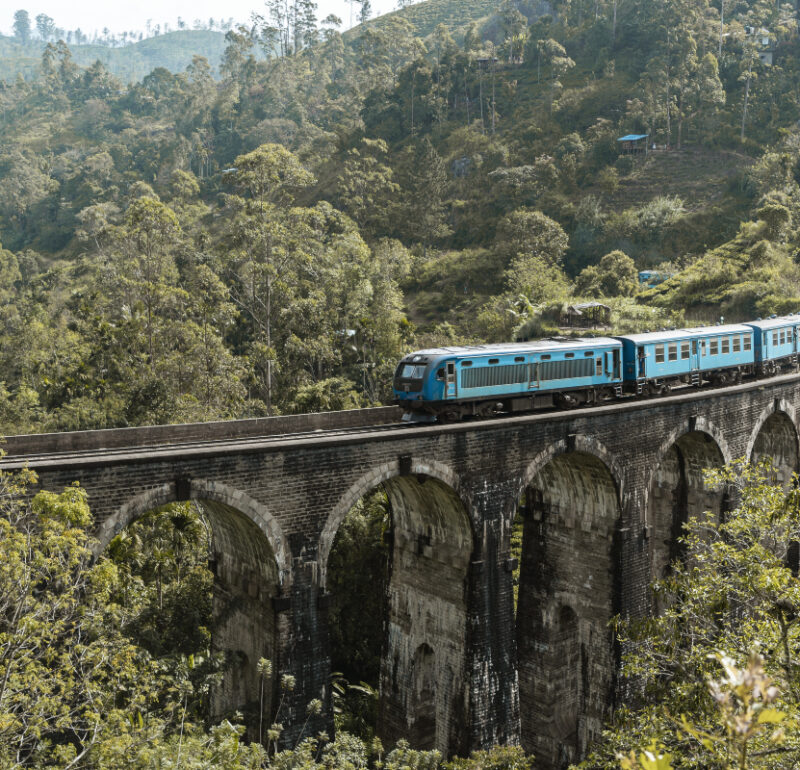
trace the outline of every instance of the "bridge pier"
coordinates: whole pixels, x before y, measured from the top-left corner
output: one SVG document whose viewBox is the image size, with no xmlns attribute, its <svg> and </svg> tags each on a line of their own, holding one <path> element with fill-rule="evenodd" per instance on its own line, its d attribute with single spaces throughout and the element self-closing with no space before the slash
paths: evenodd
<svg viewBox="0 0 800 770">
<path fill-rule="evenodd" d="M 333 737 L 333 708 L 330 688 L 331 666 L 328 632 L 328 596 L 320 590 L 318 564 L 302 555 L 292 559 L 292 583 L 288 600 L 280 604 L 283 631 L 279 661 L 280 667 L 273 667 L 278 691 L 278 711 L 273 718 L 284 727 L 280 742 L 281 748 L 293 748 L 303 739 L 315 736 L 322 731 Z M 289 691 L 281 686 L 281 678 L 285 673 L 294 678 L 293 688 Z M 314 700 L 321 700 L 321 710 L 309 712 L 309 704 Z"/>
<path fill-rule="evenodd" d="M 479 525 L 478 538 L 469 571 L 469 616 L 467 646 L 470 703 L 469 714 L 469 751 L 487 749 L 495 745 L 518 745 L 520 741 L 520 710 L 516 642 L 514 622 L 513 572 L 517 566 L 510 555 L 510 541 L 517 500 L 517 484 L 496 480 L 470 494 L 474 516 Z"/>
</svg>

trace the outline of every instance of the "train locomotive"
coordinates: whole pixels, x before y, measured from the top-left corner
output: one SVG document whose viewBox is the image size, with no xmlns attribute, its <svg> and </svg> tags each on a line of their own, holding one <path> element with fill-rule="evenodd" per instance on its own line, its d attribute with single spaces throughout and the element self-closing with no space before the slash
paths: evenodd
<svg viewBox="0 0 800 770">
<path fill-rule="evenodd" d="M 571 338 L 555 337 L 527 342 L 437 348 L 409 353 L 399 363 L 393 380 L 394 403 L 403 408 L 405 422 L 453 421 L 469 417 L 486 417 L 501 413 L 515 413 L 555 407 L 565 408 L 597 404 L 626 396 L 656 396 L 669 394 L 674 387 L 732 384 L 753 376 L 770 377 L 797 366 L 800 313 L 751 322 L 659 331 L 624 336 Z"/>
</svg>

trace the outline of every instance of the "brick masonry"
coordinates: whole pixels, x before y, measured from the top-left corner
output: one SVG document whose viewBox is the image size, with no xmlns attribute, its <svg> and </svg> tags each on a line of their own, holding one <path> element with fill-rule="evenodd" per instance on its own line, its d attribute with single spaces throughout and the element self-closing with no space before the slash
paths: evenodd
<svg viewBox="0 0 800 770">
<path fill-rule="evenodd" d="M 799 374 L 732 387 L 597 408 L 448 425 L 384 427 L 394 412 L 373 412 L 370 429 L 346 430 L 357 418 L 338 418 L 340 425 L 297 423 L 301 435 L 259 438 L 257 427 L 219 424 L 150 429 L 150 435 L 103 431 L 104 436 L 11 437 L 2 466 L 17 467 L 28 457 L 45 489 L 59 489 L 77 479 L 88 491 L 102 544 L 144 512 L 167 502 L 192 498 L 205 503 L 213 525 L 218 588 L 215 607 L 228 618 L 216 642 L 239 660 L 214 701 L 215 710 L 252 707 L 258 690 L 254 669 L 259 657 L 270 657 L 278 671 L 294 674 L 297 684 L 280 714 L 289 741 L 332 726 L 327 633 L 326 563 L 339 525 L 355 501 L 383 483 L 393 508 L 392 566 L 381 677 L 380 729 L 389 739 L 408 734 L 419 745 L 459 753 L 500 743 L 520 743 L 537 754 L 540 766 L 557 768 L 580 757 L 621 694 L 615 680 L 617 654 L 607 622 L 614 613 L 641 614 L 652 610 L 649 580 L 666 569 L 682 521 L 691 513 L 722 508 L 724 499 L 702 488 L 701 468 L 741 457 L 774 456 L 777 476 L 785 482 L 798 465 Z M 520 509 L 525 520 L 518 609 L 514 607 L 509 535 Z M 323 712 L 306 723 L 306 705 L 313 698 L 322 698 Z M 277 701 L 270 690 L 268 708 Z"/>
</svg>

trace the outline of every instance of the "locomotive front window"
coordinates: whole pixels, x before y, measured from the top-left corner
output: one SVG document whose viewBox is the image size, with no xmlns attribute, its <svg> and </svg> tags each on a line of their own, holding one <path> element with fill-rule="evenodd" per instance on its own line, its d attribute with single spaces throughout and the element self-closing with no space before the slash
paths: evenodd
<svg viewBox="0 0 800 770">
<path fill-rule="evenodd" d="M 685 360 L 690 358 L 691 352 L 691 346 L 689 342 L 681 342 L 681 359 Z"/>
<path fill-rule="evenodd" d="M 425 365 L 411 364 L 404 364 L 400 373 L 400 378 L 407 379 L 422 379 L 424 375 Z"/>
<path fill-rule="evenodd" d="M 655 363 L 659 364 L 663 364 L 665 360 L 665 354 L 664 345 L 655 345 Z"/>
<path fill-rule="evenodd" d="M 710 340 L 710 350 L 709 355 L 717 355 L 719 352 L 719 338 L 714 338 Z"/>
<path fill-rule="evenodd" d="M 730 354 L 730 337 L 722 337 L 722 354 Z"/>
<path fill-rule="evenodd" d="M 737 353 L 741 351 L 741 337 L 737 335 L 733 337 L 733 353 Z"/>
<path fill-rule="evenodd" d="M 668 359 L 670 362 L 678 360 L 678 347 L 676 343 L 672 343 L 668 345 Z"/>
</svg>

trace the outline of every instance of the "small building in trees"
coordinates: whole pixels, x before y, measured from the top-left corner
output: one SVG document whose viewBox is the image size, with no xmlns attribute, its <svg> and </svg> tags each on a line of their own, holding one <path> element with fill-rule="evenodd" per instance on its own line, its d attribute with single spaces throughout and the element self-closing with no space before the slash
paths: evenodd
<svg viewBox="0 0 800 770">
<path fill-rule="evenodd" d="M 611 318 L 611 307 L 597 301 L 591 301 L 570 305 L 566 308 L 560 322 L 560 326 L 587 328 L 596 328 L 599 326 L 609 326 Z"/>
<path fill-rule="evenodd" d="M 629 154 L 647 154 L 648 150 L 648 134 L 629 134 L 617 139 L 622 153 Z"/>
</svg>

